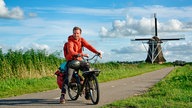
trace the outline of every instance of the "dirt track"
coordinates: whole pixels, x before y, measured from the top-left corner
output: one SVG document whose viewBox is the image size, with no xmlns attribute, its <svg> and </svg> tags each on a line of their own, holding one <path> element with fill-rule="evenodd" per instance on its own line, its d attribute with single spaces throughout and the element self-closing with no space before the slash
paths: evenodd
<svg viewBox="0 0 192 108">
<path fill-rule="evenodd" d="M 0 99 L 0 107 L 5 108 L 9 107 L 14 108 L 64 108 L 92 108 L 90 107 L 96 108 L 112 102 L 117 100 L 124 99 L 128 97 L 140 94 L 147 90 L 167 75 L 174 67 L 168 67 L 170 68 L 166 68 L 152 72 L 133 77 L 104 83 L 100 83 L 100 100 L 98 105 L 92 105 L 91 101 L 88 101 L 83 98 L 85 97 L 81 97 L 76 101 L 70 101 L 69 97 L 67 97 L 67 100 L 65 104 L 60 104 L 58 103 L 59 101 L 60 91 L 59 89 L 38 93 L 28 94 L 20 96 L 9 98 L 4 99 Z"/>
</svg>

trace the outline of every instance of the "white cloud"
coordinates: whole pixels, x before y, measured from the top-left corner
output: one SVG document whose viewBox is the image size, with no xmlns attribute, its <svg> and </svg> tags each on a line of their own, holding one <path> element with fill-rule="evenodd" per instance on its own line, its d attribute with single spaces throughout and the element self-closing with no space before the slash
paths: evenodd
<svg viewBox="0 0 192 108">
<path fill-rule="evenodd" d="M 44 50 L 44 49 L 48 51 L 50 50 L 48 49 L 50 49 L 48 45 L 35 43 L 34 44 L 33 42 L 31 47 L 34 49 L 37 49 Z"/>
<path fill-rule="evenodd" d="M 24 15 L 23 11 L 19 8 L 21 7 L 14 7 L 14 8 L 10 10 L 7 8 L 5 3 L 4 0 L 0 0 L 0 18 L 5 18 L 18 19 L 22 19 Z"/>
<path fill-rule="evenodd" d="M 18 41 L 14 46 L 14 48 L 11 48 L 17 50 L 21 49 L 24 50 L 33 49 L 44 50 L 44 49 L 48 51 L 50 50 L 50 49 L 49 45 L 43 43 L 37 42 L 39 41 L 45 37 L 45 34 L 37 34 L 39 35 L 27 36 L 26 36 L 19 40 Z"/>
<path fill-rule="evenodd" d="M 127 16 L 125 20 L 115 20 L 112 24 L 112 28 L 110 29 L 104 28 L 106 27 L 101 27 L 100 34 L 101 37 L 116 37 L 125 36 L 142 35 L 148 35 L 152 33 L 153 30 L 154 32 L 154 19 L 144 17 L 138 20 L 131 17 Z M 180 21 L 176 19 L 172 19 L 167 22 L 164 22 L 160 23 L 159 21 L 157 22 L 158 28 L 158 32 L 177 32 L 184 31 L 182 32 L 188 31 L 192 31 L 192 27 L 191 29 L 188 23 L 183 23 Z"/>
<path fill-rule="evenodd" d="M 192 54 L 192 42 L 190 41 L 186 42 L 181 42 L 179 43 L 177 42 L 169 44 L 166 49 L 173 52 L 177 52 L 177 54 L 181 55 L 185 55 Z M 187 50 L 184 50 L 185 49 Z"/>
<path fill-rule="evenodd" d="M 111 51 L 116 53 L 117 54 L 127 54 L 130 53 L 128 54 L 133 53 L 146 53 L 146 49 L 145 51 L 144 46 L 141 45 L 143 44 L 136 45 L 138 46 L 131 44 L 133 45 L 126 46 L 128 47 L 124 47 L 117 49 L 112 49 Z"/>
<path fill-rule="evenodd" d="M 176 19 L 172 19 L 167 22 L 163 23 L 162 23 L 158 26 L 160 27 L 159 31 L 164 31 L 162 32 L 166 31 L 164 32 L 171 31 L 169 32 L 177 31 L 177 32 L 181 31 L 185 31 L 186 26 L 185 28 L 186 25 L 183 24 L 183 23 Z"/>
<path fill-rule="evenodd" d="M 44 44 L 32 43 L 26 46 L 22 45 L 24 46 L 17 46 L 15 50 L 18 50 L 23 49 L 21 50 L 25 49 L 23 50 L 32 49 L 45 50 L 49 51 L 49 49 L 50 49 L 48 45 Z"/>
<path fill-rule="evenodd" d="M 192 7 L 188 6 L 189 7 L 167 7 L 159 5 L 149 5 L 151 6 L 139 7 L 132 7 L 114 8 L 94 8 L 76 7 L 62 7 L 52 8 L 48 7 L 44 8 L 33 8 L 35 9 L 47 11 L 51 11 L 50 10 L 54 11 L 58 13 L 70 14 L 70 15 L 74 14 L 79 15 L 83 15 L 100 16 L 104 17 L 103 16 L 107 17 L 108 16 L 112 18 L 110 19 L 114 19 L 112 17 L 120 16 L 121 17 L 126 15 L 135 16 L 150 17 L 148 16 L 154 13 L 157 13 L 160 18 L 190 18 L 191 20 L 192 16 L 191 14 L 192 8 Z"/>
<path fill-rule="evenodd" d="M 97 16 L 110 16 L 123 15 L 123 13 L 125 10 L 125 8 L 114 9 L 106 8 L 92 8 L 76 7 L 68 7 L 66 8 L 57 8 L 56 10 L 59 12 L 63 13 L 78 14 L 92 15 Z"/>
</svg>

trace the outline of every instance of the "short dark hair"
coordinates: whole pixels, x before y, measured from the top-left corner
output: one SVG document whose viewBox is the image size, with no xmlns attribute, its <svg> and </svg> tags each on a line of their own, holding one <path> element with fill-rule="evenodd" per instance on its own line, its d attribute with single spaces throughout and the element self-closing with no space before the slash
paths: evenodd
<svg viewBox="0 0 192 108">
<path fill-rule="evenodd" d="M 80 30 L 80 33 L 82 33 L 82 31 L 80 27 L 75 26 L 73 29 L 73 33 L 75 30 Z"/>
</svg>

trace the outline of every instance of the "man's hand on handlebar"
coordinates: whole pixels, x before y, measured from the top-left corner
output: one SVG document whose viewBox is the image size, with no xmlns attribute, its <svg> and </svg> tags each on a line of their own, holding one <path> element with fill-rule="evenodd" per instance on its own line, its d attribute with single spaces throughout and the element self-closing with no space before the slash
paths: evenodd
<svg viewBox="0 0 192 108">
<path fill-rule="evenodd" d="M 78 58 L 76 57 L 87 57 L 88 59 L 89 55 L 87 54 L 78 54 L 74 57 Z"/>
<path fill-rule="evenodd" d="M 74 57 L 78 58 L 76 57 L 83 57 L 81 58 L 85 57 L 89 58 L 89 55 L 87 54 L 79 54 Z M 103 53 L 99 52 L 95 54 L 100 57 L 102 60 L 102 54 Z"/>
<path fill-rule="evenodd" d="M 103 53 L 99 52 L 97 54 L 102 60 L 102 54 Z"/>
</svg>

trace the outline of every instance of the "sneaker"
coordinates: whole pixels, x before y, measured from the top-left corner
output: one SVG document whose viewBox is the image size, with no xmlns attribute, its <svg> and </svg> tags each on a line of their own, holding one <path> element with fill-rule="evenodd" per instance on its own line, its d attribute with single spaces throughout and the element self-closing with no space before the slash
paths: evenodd
<svg viewBox="0 0 192 108">
<path fill-rule="evenodd" d="M 65 94 L 61 94 L 60 100 L 60 104 L 64 104 L 65 102 Z"/>
</svg>

